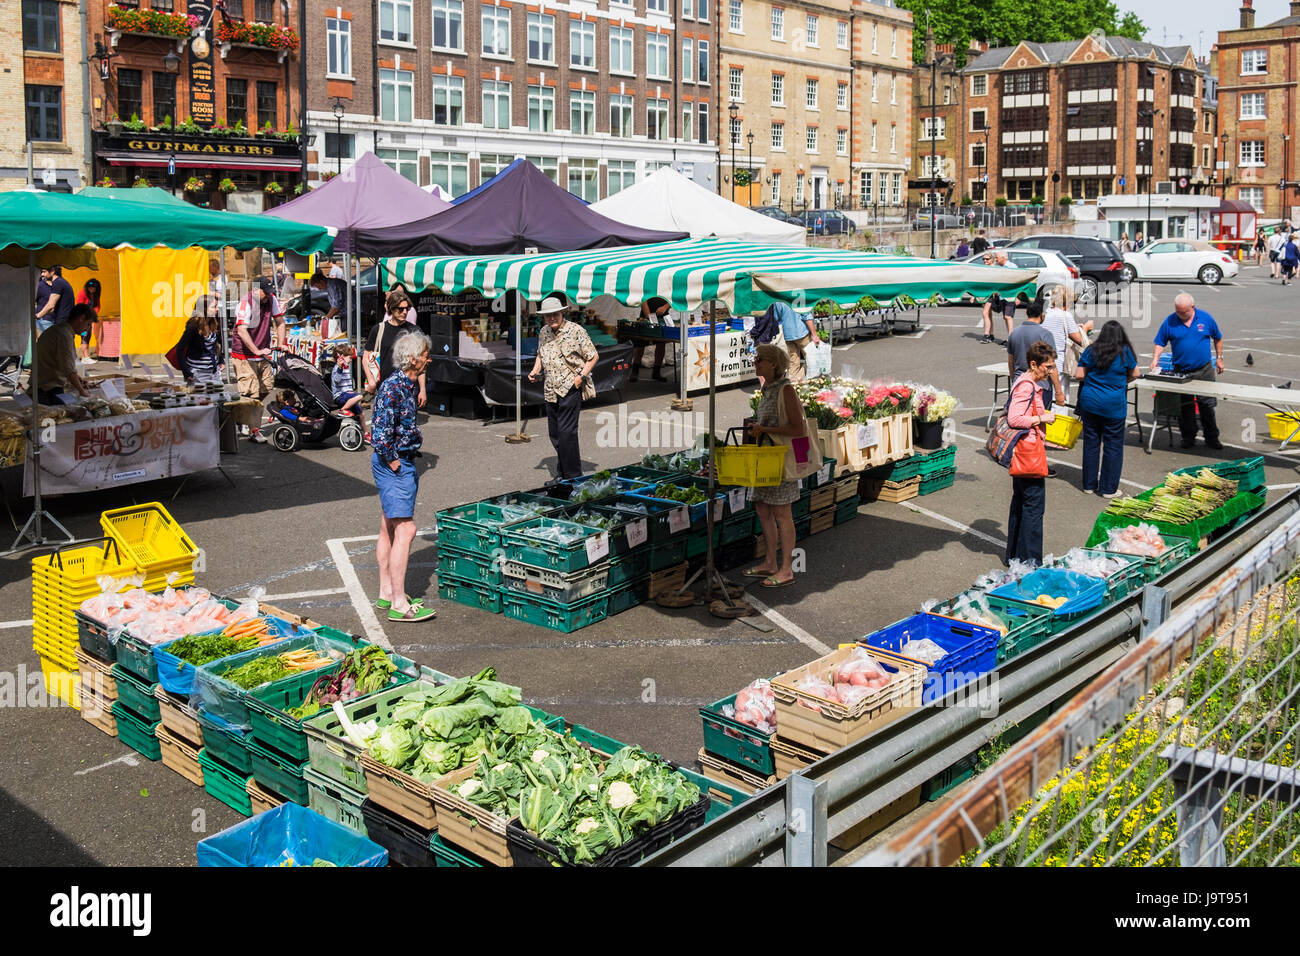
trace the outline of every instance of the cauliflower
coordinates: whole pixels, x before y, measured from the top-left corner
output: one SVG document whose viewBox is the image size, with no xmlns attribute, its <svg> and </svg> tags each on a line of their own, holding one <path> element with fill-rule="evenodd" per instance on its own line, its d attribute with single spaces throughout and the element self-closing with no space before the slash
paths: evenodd
<svg viewBox="0 0 1300 956">
<path fill-rule="evenodd" d="M 492 768 L 494 772 L 502 772 L 511 768 L 513 765 L 509 763 L 501 763 Z"/>
<path fill-rule="evenodd" d="M 482 782 L 476 778 L 472 778 L 463 782 L 457 789 L 458 795 L 463 799 L 467 799 L 474 793 L 481 788 Z"/>
<path fill-rule="evenodd" d="M 550 753 L 544 749 L 538 748 L 540 749 L 535 750 L 531 756 L 532 762 L 539 764 L 545 761 L 550 755 Z"/>
<path fill-rule="evenodd" d="M 627 783 L 623 781 L 616 781 L 609 788 L 609 802 L 611 809 L 620 810 L 630 806 L 636 802 L 638 798 L 636 791 Z"/>
<path fill-rule="evenodd" d="M 576 833 L 579 835 L 584 835 L 593 831 L 598 828 L 599 823 L 593 818 L 589 817 L 584 819 L 576 826 Z"/>
</svg>

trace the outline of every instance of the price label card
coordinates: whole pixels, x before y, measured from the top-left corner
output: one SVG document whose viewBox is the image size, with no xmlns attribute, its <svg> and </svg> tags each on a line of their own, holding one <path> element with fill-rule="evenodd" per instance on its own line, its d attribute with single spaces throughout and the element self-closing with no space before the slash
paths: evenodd
<svg viewBox="0 0 1300 956">
<path fill-rule="evenodd" d="M 602 532 L 585 540 L 585 543 L 589 564 L 594 564 L 608 556 L 609 552 L 609 537 L 608 532 Z"/>
<path fill-rule="evenodd" d="M 166 374 L 168 381 L 175 381 L 175 375 L 173 369 L 169 363 L 164 362 L 162 365 L 162 369 Z"/>
<path fill-rule="evenodd" d="M 724 510 L 726 502 L 724 498 L 718 498 L 713 503 L 713 516 L 715 523 L 723 521 L 724 516 Z"/>
<path fill-rule="evenodd" d="M 818 487 L 828 484 L 830 480 L 830 465 L 828 464 L 822 467 L 818 472 Z"/>
<path fill-rule="evenodd" d="M 745 499 L 747 503 L 752 502 L 754 498 L 754 491 L 755 489 L 751 487 L 747 487 L 745 490 Z"/>
<path fill-rule="evenodd" d="M 673 508 L 669 513 L 668 521 L 670 532 L 675 534 L 689 529 L 690 523 L 689 509 L 685 506 Z"/>
<path fill-rule="evenodd" d="M 127 371 L 131 371 L 133 369 L 133 365 L 130 355 L 122 354 L 120 358 L 124 367 Z"/>
<path fill-rule="evenodd" d="M 114 379 L 108 379 L 100 383 L 99 389 L 106 400 L 113 400 L 122 398 L 124 394 L 119 386 L 120 380 Z"/>
<path fill-rule="evenodd" d="M 880 439 L 879 430 L 879 424 L 875 421 L 858 425 L 857 435 L 858 447 L 863 448 L 879 444 Z"/>
<path fill-rule="evenodd" d="M 627 525 L 627 536 L 629 547 L 635 548 L 646 542 L 648 538 L 648 519 L 643 518 L 633 521 Z"/>
<path fill-rule="evenodd" d="M 727 491 L 731 513 L 736 514 L 744 510 L 746 502 L 746 488 L 734 488 Z"/>
</svg>

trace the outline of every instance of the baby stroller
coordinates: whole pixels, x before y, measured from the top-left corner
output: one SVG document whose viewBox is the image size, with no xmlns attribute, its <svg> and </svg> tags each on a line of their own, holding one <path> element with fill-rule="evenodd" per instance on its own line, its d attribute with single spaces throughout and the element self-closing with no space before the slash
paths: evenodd
<svg viewBox="0 0 1300 956">
<path fill-rule="evenodd" d="M 360 423 L 354 414 L 342 411 L 316 368 L 309 362 L 292 354 L 281 352 L 276 355 L 274 385 L 280 392 L 265 406 L 273 422 L 270 438 L 275 447 L 284 452 L 293 452 L 303 443 L 323 443 L 338 433 L 340 446 L 346 451 L 360 451 L 364 445 L 364 434 Z"/>
</svg>

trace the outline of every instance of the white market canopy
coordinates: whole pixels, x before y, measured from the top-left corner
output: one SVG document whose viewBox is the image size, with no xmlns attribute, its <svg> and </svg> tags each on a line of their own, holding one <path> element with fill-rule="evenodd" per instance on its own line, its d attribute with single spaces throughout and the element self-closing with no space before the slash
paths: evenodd
<svg viewBox="0 0 1300 956">
<path fill-rule="evenodd" d="M 711 301 L 721 301 L 737 316 L 761 311 L 777 300 L 803 308 L 826 298 L 848 307 L 869 295 L 878 303 L 904 306 L 933 299 L 956 301 L 965 293 L 982 300 L 992 293 L 1035 295 L 1037 271 L 819 248 L 753 244 L 724 239 L 708 238 L 537 255 L 450 257 L 397 257 L 381 260 L 387 282 L 400 281 L 409 291 L 436 288 L 447 294 L 478 292 L 490 297 L 514 290 L 535 301 L 555 292 L 563 293 L 571 303 L 586 304 L 604 294 L 634 308 L 651 297 L 662 297 L 677 311 L 690 312 Z"/>
<path fill-rule="evenodd" d="M 590 206 L 593 211 L 620 222 L 645 228 L 688 233 L 692 238 L 715 237 L 774 245 L 806 245 L 806 231 L 803 226 L 786 223 L 752 211 L 700 186 L 669 167 L 663 167 L 642 181 Z"/>
</svg>

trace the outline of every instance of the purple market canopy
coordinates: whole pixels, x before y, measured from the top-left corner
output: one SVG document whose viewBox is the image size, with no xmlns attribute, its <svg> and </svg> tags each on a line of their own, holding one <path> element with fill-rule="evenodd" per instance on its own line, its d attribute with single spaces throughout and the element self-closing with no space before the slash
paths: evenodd
<svg viewBox="0 0 1300 956">
<path fill-rule="evenodd" d="M 369 254 L 371 250 L 355 243 L 359 230 L 380 229 L 429 218 L 451 208 L 447 202 L 430 194 L 391 169 L 372 152 L 365 152 L 350 169 L 310 192 L 262 214 L 293 221 L 337 228 L 338 232 L 333 245 L 336 252 L 363 252 Z"/>
<path fill-rule="evenodd" d="M 370 256 L 439 256 L 523 254 L 532 247 L 543 253 L 626 246 L 684 239 L 687 234 L 646 229 L 620 223 L 592 211 L 526 161 L 502 173 L 491 187 L 463 200 L 451 209 L 422 220 L 384 228 L 357 230 L 355 243 Z"/>
</svg>

